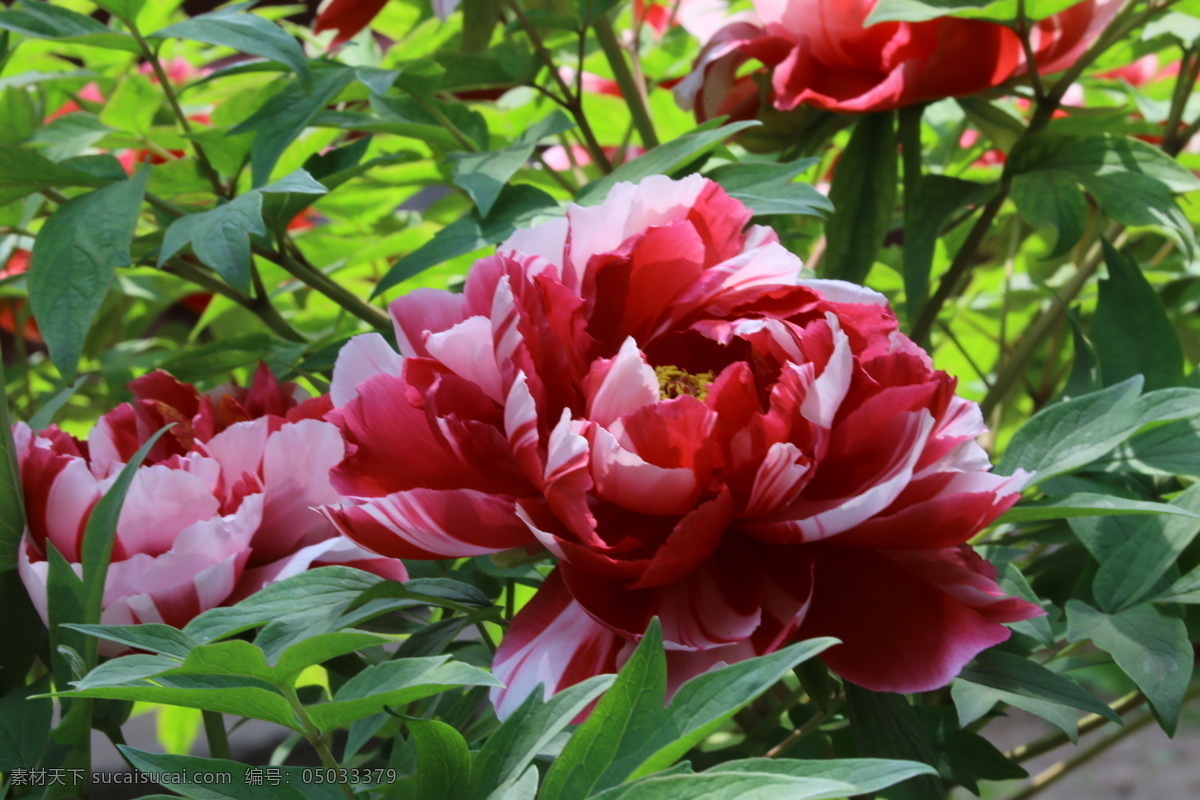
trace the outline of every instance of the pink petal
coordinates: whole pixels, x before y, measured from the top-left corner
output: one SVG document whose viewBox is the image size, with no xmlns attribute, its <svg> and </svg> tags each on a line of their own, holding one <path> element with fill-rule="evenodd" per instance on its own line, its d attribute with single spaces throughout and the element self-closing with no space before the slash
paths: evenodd
<svg viewBox="0 0 1200 800">
<path fill-rule="evenodd" d="M 397 376 L 401 375 L 403 359 L 387 342 L 382 336 L 375 332 L 352 337 L 340 350 L 334 367 L 330 393 L 334 406 L 339 407 L 346 405 L 356 394 L 356 388 L 359 383 L 381 373 Z"/>
<path fill-rule="evenodd" d="M 504 719 L 540 686 L 544 698 L 596 675 L 616 672 L 632 650 L 633 645 L 596 622 L 570 597 L 557 570 L 548 576 L 532 599 L 514 618 L 493 660 L 492 671 L 506 687 L 492 690 L 491 697 L 498 717 Z"/>
<path fill-rule="evenodd" d="M 664 468 L 648 463 L 632 452 L 621 447 L 614 436 L 605 429 L 597 427 L 593 429 L 593 440 L 590 464 L 596 496 L 630 511 L 660 516 L 682 515 L 695 506 L 701 488 L 693 471 L 684 467 Z"/>
<path fill-rule="evenodd" d="M 446 330 L 466 318 L 464 295 L 428 288 L 419 288 L 394 300 L 389 307 L 395 326 L 395 331 L 401 354 L 407 357 L 430 356 L 424 344 L 426 335 Z"/>
<path fill-rule="evenodd" d="M 500 374 L 497 364 L 496 353 L 492 340 L 492 322 L 485 316 L 472 316 L 443 331 L 429 335 L 426 339 L 425 346 L 430 355 L 461 377 L 474 383 L 482 389 L 484 393 L 498 402 L 502 402 L 504 398 Z"/>
<path fill-rule="evenodd" d="M 265 500 L 262 523 L 253 540 L 253 561 L 255 565 L 284 556 L 298 548 L 328 539 L 335 534 L 334 527 L 313 507 L 338 502 L 342 496 L 331 486 L 330 471 L 343 459 L 344 445 L 340 432 L 334 425 L 314 420 L 305 420 L 298 423 L 285 424 L 267 439 L 262 468 Z"/>
<path fill-rule="evenodd" d="M 414 489 L 364 501 L 348 501 L 338 506 L 326 506 L 320 510 L 345 535 L 370 551 L 394 558 L 458 558 L 498 552 L 523 545 L 533 540 L 531 533 L 516 515 L 514 497 L 488 494 L 467 489 L 457 490 Z"/>
<path fill-rule="evenodd" d="M 219 514 L 220 502 L 214 494 L 215 486 L 201 476 L 181 469 L 173 469 L 163 465 L 140 468 L 134 476 L 120 514 L 114 550 L 130 555 L 141 553 L 155 556 L 170 550 L 179 536 L 188 527 L 211 519 Z"/>
<path fill-rule="evenodd" d="M 308 546 L 265 565 L 245 570 L 228 602 L 235 603 L 270 584 L 318 567 L 333 565 L 342 565 L 367 571 L 387 579 L 401 582 L 407 580 L 408 574 L 403 564 L 399 559 L 380 557 L 358 546 L 344 537 L 336 536 Z"/>
<path fill-rule="evenodd" d="M 584 384 L 584 390 L 588 395 L 587 418 L 605 427 L 626 414 L 657 402 L 660 397 L 659 382 L 653 369 L 647 364 L 634 339 L 628 336 L 613 359 L 599 359 L 594 362 Z"/>
</svg>

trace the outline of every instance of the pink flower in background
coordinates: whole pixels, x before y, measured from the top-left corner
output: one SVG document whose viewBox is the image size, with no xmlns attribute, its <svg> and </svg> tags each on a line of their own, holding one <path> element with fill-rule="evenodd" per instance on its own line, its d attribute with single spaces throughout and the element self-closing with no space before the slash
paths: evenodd
<svg viewBox="0 0 1200 800">
<path fill-rule="evenodd" d="M 996 476 L 974 439 L 985 429 L 977 406 L 954 395 L 954 379 L 933 369 L 926 354 L 901 334 L 881 295 L 846 283 L 799 280 L 800 263 L 767 227 L 747 226 L 752 213 L 710 180 L 657 177 L 614 187 L 601 207 L 569 206 L 565 217 L 515 234 L 493 255 L 474 264 L 461 295 L 420 288 L 392 304 L 400 355 L 373 333 L 351 340 L 335 366 L 331 414 L 347 440 L 347 458 L 333 471 L 334 486 L 349 499 L 325 511 L 350 538 L 384 556 L 453 559 L 520 547 L 550 551 L 558 566 L 511 625 L 493 664 L 507 688 L 494 696 L 502 717 L 540 683 L 549 693 L 619 666 L 654 615 L 661 619 L 670 659 L 671 687 L 712 666 L 770 652 L 791 640 L 831 634 L 843 640 L 824 657 L 841 676 L 871 689 L 908 692 L 944 686 L 974 654 L 1009 637 L 1005 623 L 1042 613 L 997 588 L 995 570 L 964 543 L 1014 503 L 1028 475 Z"/>
<path fill-rule="evenodd" d="M 204 610 L 241 599 L 273 581 L 316 565 L 349 564 L 399 581 L 407 577 L 401 562 L 368 554 L 345 539 L 310 507 L 338 501 L 327 474 L 345 453 L 337 428 L 319 419 L 328 407 L 328 398 L 305 399 L 295 384 L 278 384 L 264 366 L 249 387 L 225 386 L 206 395 L 158 370 L 132 382 L 135 399 L 103 416 L 84 443 L 54 427 L 36 434 L 21 423 L 14 430 L 29 522 L 19 552 L 19 572 L 39 612 L 46 618 L 47 553 L 50 543 L 72 564 L 79 564 L 83 532 L 92 508 L 147 437 L 169 422 L 176 425 L 156 443 L 134 478 L 121 511 L 105 591 L 102 620 L 106 625 L 162 621 L 179 627 Z"/>
<path fill-rule="evenodd" d="M 910 104 L 979 93 L 1027 70 L 1021 44 L 1012 28 L 979 20 L 945 17 L 919 22 L 886 22 L 864 27 L 876 0 L 756 0 L 755 14 L 741 13 L 710 37 L 690 74 L 675 88 L 679 102 L 703 120 L 723 113 L 749 118 L 757 109 L 759 90 L 756 77 L 740 70 L 747 61 L 756 60 L 767 69 L 760 81 L 769 86 L 769 100 L 777 109 L 790 111 L 803 104 L 831 111 L 861 113 L 894 109 Z M 1086 0 L 1036 24 L 1033 39 L 1036 61 L 1042 74 L 1058 71 L 1072 65 L 1118 10 L 1115 0 Z"/>
</svg>

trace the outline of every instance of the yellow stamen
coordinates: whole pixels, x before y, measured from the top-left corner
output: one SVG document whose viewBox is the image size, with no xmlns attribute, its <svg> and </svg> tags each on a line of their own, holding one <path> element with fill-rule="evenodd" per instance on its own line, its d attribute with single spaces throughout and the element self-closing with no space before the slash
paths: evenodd
<svg viewBox="0 0 1200 800">
<path fill-rule="evenodd" d="M 659 382 L 661 399 L 671 399 L 686 395 L 691 395 L 702 401 L 706 398 L 711 383 L 714 379 L 714 375 L 711 371 L 695 374 L 691 374 L 673 365 L 655 366 L 655 372 Z"/>
</svg>

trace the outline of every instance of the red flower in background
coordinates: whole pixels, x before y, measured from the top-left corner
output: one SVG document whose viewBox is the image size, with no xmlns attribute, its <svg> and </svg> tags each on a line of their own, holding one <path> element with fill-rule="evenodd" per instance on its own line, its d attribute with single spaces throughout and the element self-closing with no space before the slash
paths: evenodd
<svg viewBox="0 0 1200 800">
<path fill-rule="evenodd" d="M 314 23 L 313 31 L 317 33 L 334 29 L 337 33 L 332 43 L 335 46 L 344 43 L 368 26 L 387 4 L 388 0 L 325 0 L 321 5 Z M 459 0 L 431 0 L 430 6 L 440 19 L 444 20 L 459 6 Z"/>
<path fill-rule="evenodd" d="M 78 569 L 82 533 L 93 507 L 121 469 L 150 435 L 169 422 L 176 425 L 157 442 L 135 475 L 120 515 L 104 596 L 102 620 L 106 625 L 162 621 L 179 627 L 206 609 L 238 600 L 269 583 L 311 567 L 342 562 L 402 581 L 407 575 L 401 562 L 368 554 L 344 538 L 310 507 L 338 500 L 327 475 L 345 452 L 337 428 L 319 419 L 329 406 L 328 397 L 306 400 L 295 384 L 278 384 L 264 366 L 249 387 L 226 386 L 205 394 L 159 370 L 130 383 L 135 401 L 118 406 L 99 420 L 85 443 L 54 427 L 36 434 L 21 422 L 14 429 L 28 519 L 18 556 L 19 573 L 43 619 L 47 618 L 47 552 L 51 544 Z M 106 654 L 116 655 L 120 648 L 107 647 Z"/>
<path fill-rule="evenodd" d="M 675 88 L 679 102 L 702 119 L 724 114 L 747 117 L 757 111 L 759 88 L 754 76 L 738 74 L 742 64 L 755 59 L 768 69 L 770 102 L 781 111 L 807 105 L 831 111 L 861 113 L 894 109 L 915 103 L 973 94 L 997 85 L 1025 71 L 1023 50 L 1015 32 L 1006 26 L 982 21 L 947 17 L 918 22 L 887 22 L 864 27 L 876 0 L 756 0 L 755 14 L 742 14 L 713 35 L 702 51 L 692 73 Z M 1119 8 L 1114 0 L 1086 0 L 1036 24 L 1033 39 L 1036 61 L 1042 74 L 1069 67 Z"/>
<path fill-rule="evenodd" d="M 333 472 L 334 486 L 350 499 L 325 511 L 349 537 L 380 554 L 410 558 L 457 558 L 519 547 L 548 549 L 559 565 L 511 625 L 493 666 L 507 687 L 494 698 L 503 716 L 541 682 L 549 693 L 619 666 L 654 615 L 661 619 L 669 653 L 671 687 L 715 665 L 772 651 L 791 639 L 833 634 L 843 640 L 825 659 L 841 676 L 871 689 L 907 692 L 942 687 L 976 653 L 1009 637 L 1003 623 L 1038 615 L 1038 607 L 1004 595 L 995 582 L 995 570 L 964 543 L 1016 501 L 1027 475 L 995 476 L 974 438 L 985 430 L 978 407 L 954 394 L 954 379 L 933 369 L 925 353 L 901 334 L 881 295 L 842 282 L 798 280 L 800 263 L 767 227 L 747 226 L 751 212 L 713 183 L 697 175 L 677 182 L 661 176 L 614 187 L 602 207 L 569 207 L 566 217 L 513 235 L 495 254 L 474 264 L 461 295 L 420 288 L 392 304 L 400 355 L 373 333 L 350 341 L 335 366 L 330 419 L 342 427 L 348 456 Z"/>
<path fill-rule="evenodd" d="M 24 310 L 24 299 L 0 299 L 0 328 L 11 334 L 18 334 L 18 322 Z M 6 266 L 0 272 L 0 280 L 28 273 L 30 261 L 30 252 L 18 248 L 11 255 Z M 35 319 L 31 315 L 26 317 L 24 323 L 20 328 L 20 335 L 27 341 L 40 344 L 43 340 Z"/>
</svg>

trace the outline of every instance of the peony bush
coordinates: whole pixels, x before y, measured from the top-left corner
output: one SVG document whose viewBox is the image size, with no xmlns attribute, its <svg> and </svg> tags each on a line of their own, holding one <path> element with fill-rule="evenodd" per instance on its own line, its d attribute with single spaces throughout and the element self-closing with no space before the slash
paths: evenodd
<svg viewBox="0 0 1200 800">
<path fill-rule="evenodd" d="M 1200 335 L 1196 307 L 1196 7 L 1171 0 L 958 3 L 899 0 L 618 2 L 337 0 L 310 7 L 123 0 L 23 0 L 0 10 L 0 581 L 8 625 L 0 659 L 0 796 L 107 798 L 113 781 L 147 786 L 140 796 L 316 798 L 454 800 L 688 800 L 712 797 L 1029 798 L 1074 777 L 1075 769 L 1129 735 L 1171 735 L 1191 724 L 1200 571 Z M 1004 717 L 1031 741 L 1005 752 L 993 724 Z M 1053 751 L 1061 761 L 1030 775 L 1028 761 Z M 153 741 L 126 722 L 153 713 Z"/>
</svg>

